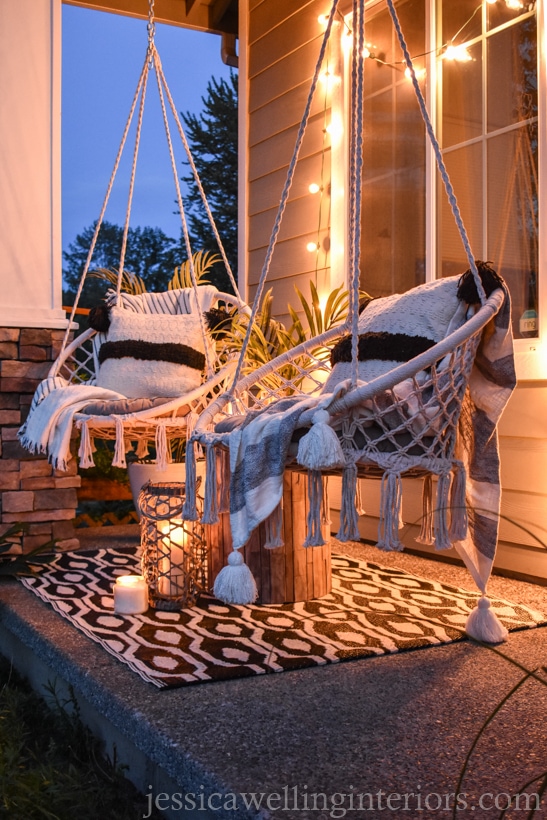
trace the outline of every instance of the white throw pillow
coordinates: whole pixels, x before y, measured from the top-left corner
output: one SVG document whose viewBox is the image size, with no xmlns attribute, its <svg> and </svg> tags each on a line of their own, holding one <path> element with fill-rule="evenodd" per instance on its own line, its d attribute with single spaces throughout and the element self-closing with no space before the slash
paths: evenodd
<svg viewBox="0 0 547 820">
<path fill-rule="evenodd" d="M 139 314 L 113 306 L 110 312 L 110 325 L 106 339 L 99 351 L 100 366 L 96 382 L 98 386 L 114 390 L 130 398 L 178 397 L 200 386 L 205 365 L 204 342 L 199 316 L 195 314 L 167 315 L 161 314 Z"/>
</svg>

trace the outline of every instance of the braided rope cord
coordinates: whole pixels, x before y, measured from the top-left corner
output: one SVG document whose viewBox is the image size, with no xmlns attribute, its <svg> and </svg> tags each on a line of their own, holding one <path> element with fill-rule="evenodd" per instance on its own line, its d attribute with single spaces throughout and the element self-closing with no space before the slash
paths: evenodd
<svg viewBox="0 0 547 820">
<path fill-rule="evenodd" d="M 289 166 L 277 213 L 255 295 L 247 329 L 232 383 L 229 390 L 229 395 L 233 395 L 240 376 L 250 340 L 254 322 L 262 297 L 266 280 L 269 270 L 274 249 L 276 245 L 281 225 L 282 218 L 286 207 L 290 190 L 293 180 L 296 166 L 302 143 L 309 118 L 312 104 L 326 50 L 327 45 L 332 29 L 339 0 L 334 0 L 329 16 L 316 65 L 304 111 L 298 131 L 295 145 Z"/>
<path fill-rule="evenodd" d="M 434 151 L 439 170 L 453 215 L 460 234 L 465 251 L 477 288 L 481 304 L 485 304 L 486 296 L 477 268 L 475 260 L 461 215 L 457 201 L 442 155 L 441 150 L 432 125 L 423 95 L 418 82 L 410 54 L 402 31 L 397 13 L 394 6 L 394 0 L 387 0 L 387 4 L 402 51 L 409 71 L 424 123 Z"/>
<path fill-rule="evenodd" d="M 348 320 L 350 324 L 352 340 L 351 355 L 352 366 L 351 373 L 352 387 L 356 386 L 358 378 L 358 339 L 361 229 L 361 199 L 363 152 L 363 97 L 364 75 L 364 0 L 353 0 L 354 44 L 352 58 L 352 115 L 350 169 L 351 212 L 350 231 L 350 284 L 349 315 Z"/>
<path fill-rule="evenodd" d="M 190 275 L 196 299 L 196 304 L 204 347 L 207 373 L 207 378 L 212 374 L 213 370 L 207 338 L 203 313 L 199 310 L 198 289 L 188 228 L 174 153 L 163 90 L 163 72 L 159 55 L 154 45 L 153 47 L 152 56 L 156 73 L 157 84 L 169 153 L 180 214 L 184 239 L 189 265 Z"/>
</svg>

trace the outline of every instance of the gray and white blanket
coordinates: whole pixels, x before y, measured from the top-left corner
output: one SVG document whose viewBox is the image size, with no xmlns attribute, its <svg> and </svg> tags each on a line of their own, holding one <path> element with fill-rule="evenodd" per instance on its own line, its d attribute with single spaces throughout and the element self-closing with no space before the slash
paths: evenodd
<svg viewBox="0 0 547 820">
<path fill-rule="evenodd" d="M 454 546 L 466 564 L 479 588 L 484 591 L 492 568 L 497 542 L 501 493 L 497 433 L 497 423 L 516 384 L 510 314 L 510 300 L 508 292 L 500 310 L 487 326 L 475 361 L 459 425 L 457 456 L 465 465 L 468 477 L 466 495 L 469 523 L 468 535 L 464 540 L 456 542 Z M 281 500 L 283 491 L 283 475 L 295 431 L 304 412 L 325 402 L 326 396 L 310 398 L 290 398 L 281 400 L 263 410 L 248 414 L 234 429 L 222 436 L 224 444 L 230 448 L 230 520 L 234 547 L 239 548 L 247 542 L 253 530 L 273 512 Z"/>
</svg>

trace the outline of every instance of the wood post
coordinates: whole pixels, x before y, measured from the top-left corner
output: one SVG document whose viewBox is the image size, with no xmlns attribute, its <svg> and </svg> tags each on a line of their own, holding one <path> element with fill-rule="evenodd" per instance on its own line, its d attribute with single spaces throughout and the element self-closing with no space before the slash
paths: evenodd
<svg viewBox="0 0 547 820">
<path fill-rule="evenodd" d="M 253 533 L 249 541 L 241 551 L 255 578 L 259 592 L 258 602 L 265 604 L 289 603 L 319 598 L 329 593 L 331 589 L 331 553 L 329 525 L 323 525 L 323 537 L 327 543 L 323 546 L 304 547 L 308 509 L 307 474 L 287 470 L 284 475 L 283 510 L 283 534 L 284 546 L 272 549 L 263 548 L 266 538 L 266 527 L 262 523 Z M 206 526 L 206 537 L 209 555 L 209 581 L 211 588 L 214 580 L 227 561 L 227 557 L 232 549 L 229 513 L 220 513 L 220 523 Z"/>
</svg>

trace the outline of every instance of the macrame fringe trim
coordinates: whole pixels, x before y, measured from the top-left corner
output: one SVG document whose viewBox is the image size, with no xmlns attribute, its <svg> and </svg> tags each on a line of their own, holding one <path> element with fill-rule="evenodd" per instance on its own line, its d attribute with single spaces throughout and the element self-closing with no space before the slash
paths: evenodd
<svg viewBox="0 0 547 820">
<path fill-rule="evenodd" d="M 206 474 L 205 487 L 204 510 L 202 519 L 202 523 L 207 524 L 217 524 L 219 520 L 218 507 L 219 509 L 218 500 L 217 468 L 216 450 L 213 444 L 209 443 L 206 448 Z"/>
<path fill-rule="evenodd" d="M 265 531 L 266 535 L 265 542 L 263 546 L 267 549 L 274 549 L 284 546 L 283 533 L 283 512 L 282 503 L 280 502 L 269 516 L 265 519 Z"/>
<path fill-rule="evenodd" d="M 140 439 L 137 444 L 136 453 L 137 458 L 142 459 L 146 459 L 149 455 L 149 447 L 147 439 Z"/>
<path fill-rule="evenodd" d="M 182 518 L 187 521 L 196 521 L 198 518 L 197 506 L 196 471 L 195 450 L 196 444 L 192 441 L 187 441 L 186 452 L 186 467 L 185 490 L 185 499 L 182 511 Z"/>
<path fill-rule="evenodd" d="M 112 466 L 124 469 L 127 467 L 125 452 L 125 443 L 124 428 L 122 419 L 118 417 L 115 417 L 115 425 L 116 435 L 114 455 L 112 462 Z"/>
<path fill-rule="evenodd" d="M 320 409 L 315 412 L 312 418 L 312 425 L 309 431 L 299 442 L 297 457 L 298 463 L 310 470 L 337 468 L 341 467 L 345 462 L 344 454 L 337 435 L 333 429 L 328 423 L 330 416 L 327 410 Z"/>
<path fill-rule="evenodd" d="M 307 536 L 302 546 L 307 547 L 322 546 L 326 543 L 323 537 L 322 530 L 322 513 L 323 491 L 323 478 L 321 472 L 317 470 L 310 470 L 308 473 L 308 505 L 307 528 Z"/>
<path fill-rule="evenodd" d="M 398 534 L 401 521 L 402 499 L 402 482 L 400 474 L 391 472 L 385 472 L 382 478 L 380 506 L 380 517 L 378 529 L 378 540 L 377 547 L 385 551 L 402 551 L 403 547 Z"/>
<path fill-rule="evenodd" d="M 466 470 L 463 464 L 457 464 L 454 470 L 454 475 L 451 488 L 450 497 L 451 520 L 450 525 L 449 535 L 452 542 L 466 539 L 468 528 L 468 519 L 466 503 Z"/>
<path fill-rule="evenodd" d="M 452 545 L 448 524 L 451 476 L 449 472 L 439 475 L 437 484 L 436 507 L 434 511 L 434 528 L 435 550 L 444 550 L 449 549 Z"/>
<path fill-rule="evenodd" d="M 423 478 L 422 501 L 422 515 L 421 528 L 419 533 L 415 540 L 419 543 L 426 545 L 431 545 L 434 543 L 433 520 L 433 482 L 431 474 L 429 473 Z"/>
<path fill-rule="evenodd" d="M 490 600 L 484 595 L 478 601 L 477 605 L 469 615 L 465 627 L 466 633 L 472 638 L 485 643 L 497 644 L 505 641 L 508 636 L 508 632 L 492 609 Z"/>
<path fill-rule="evenodd" d="M 340 526 L 336 537 L 343 542 L 351 540 L 359 540 L 360 538 L 356 505 L 357 477 L 357 468 L 354 462 L 345 466 L 342 475 L 342 484 L 340 518 Z"/>
<path fill-rule="evenodd" d="M 245 605 L 254 603 L 258 596 L 258 592 L 255 580 L 251 571 L 244 561 L 243 557 L 238 550 L 234 550 L 228 557 L 228 565 L 221 570 L 216 579 L 213 588 L 213 595 L 223 603 Z"/>
<path fill-rule="evenodd" d="M 169 451 L 167 441 L 166 424 L 159 423 L 156 427 L 155 436 L 156 460 L 156 469 L 159 471 L 166 471 L 169 458 Z"/>
</svg>

